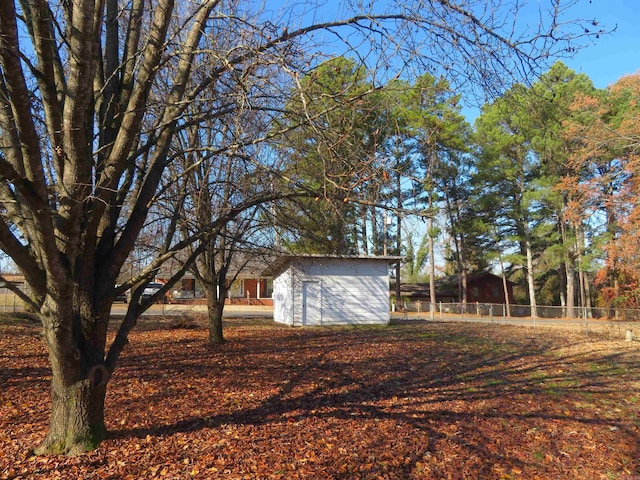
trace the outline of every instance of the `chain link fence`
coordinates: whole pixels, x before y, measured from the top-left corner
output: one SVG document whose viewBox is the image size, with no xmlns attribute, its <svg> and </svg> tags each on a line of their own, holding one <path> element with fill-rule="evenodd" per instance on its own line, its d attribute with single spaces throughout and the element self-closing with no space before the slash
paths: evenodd
<svg viewBox="0 0 640 480">
<path fill-rule="evenodd" d="M 16 313 L 25 311 L 25 306 L 23 300 L 20 298 L 8 288 L 4 287 L 0 287 L 0 312 L 9 313 Z M 24 292 L 25 290 L 23 287 L 22 289 Z"/>
<path fill-rule="evenodd" d="M 435 304 L 434 312 L 438 315 L 459 315 L 485 317 L 515 317 L 519 318 L 530 317 L 536 317 L 540 319 L 565 319 L 569 320 L 582 319 L 603 319 L 611 321 L 640 322 L 640 310 L 634 309 L 574 307 L 570 309 L 565 306 L 537 306 L 534 313 L 531 306 L 525 305 L 513 305 L 478 303 L 441 303 Z M 431 314 L 431 302 L 404 302 L 403 310 L 410 313 L 425 314 Z"/>
<path fill-rule="evenodd" d="M 431 302 L 404 302 L 401 309 L 391 308 L 395 311 L 392 315 L 395 320 L 401 319 L 476 322 L 514 325 L 543 326 L 562 326 L 583 329 L 587 334 L 596 331 L 601 331 L 613 337 L 622 337 L 627 340 L 640 339 L 640 309 L 592 308 L 575 307 L 572 309 L 560 306 L 538 306 L 534 309 L 527 305 L 514 305 L 475 303 L 438 303 L 432 306 Z"/>
<path fill-rule="evenodd" d="M 537 306 L 534 313 L 529 305 L 513 305 L 478 303 L 437 303 L 431 308 L 431 302 L 415 301 L 417 302 L 403 302 L 401 310 L 392 305 L 392 317 L 395 321 L 402 320 L 430 320 L 476 322 L 516 325 L 543 326 L 563 326 L 583 329 L 587 333 L 601 330 L 610 336 L 623 337 L 628 340 L 640 340 L 640 310 L 634 309 L 602 308 L 591 308 L 575 307 L 571 309 L 560 306 Z M 23 301 L 8 288 L 0 286 L 0 313 L 17 313 L 26 311 Z M 173 311 L 175 307 L 163 304 L 153 306 L 145 315 L 187 314 L 194 313 L 188 306 L 180 306 Z M 127 305 L 114 304 L 114 314 L 124 314 Z M 270 313 L 260 311 L 262 317 Z M 242 315 L 248 315 L 245 311 Z"/>
</svg>

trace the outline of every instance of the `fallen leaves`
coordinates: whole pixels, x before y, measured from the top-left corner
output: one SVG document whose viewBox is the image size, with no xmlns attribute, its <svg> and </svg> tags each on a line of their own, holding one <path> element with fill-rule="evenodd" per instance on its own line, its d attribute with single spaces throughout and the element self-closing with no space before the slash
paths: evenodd
<svg viewBox="0 0 640 480">
<path fill-rule="evenodd" d="M 529 478 L 620 478 L 638 474 L 640 367 L 638 345 L 555 331 L 499 326 L 429 323 L 376 328 L 290 329 L 268 325 L 238 325 L 227 328 L 227 345 L 209 348 L 205 330 L 152 330 L 135 332 L 109 387 L 106 406 L 109 437 L 97 450 L 78 457 L 35 457 L 28 453 L 46 434 L 49 406 L 47 355 L 35 327 L 0 324 L 0 478 L 120 479 L 125 478 L 334 479 Z"/>
</svg>

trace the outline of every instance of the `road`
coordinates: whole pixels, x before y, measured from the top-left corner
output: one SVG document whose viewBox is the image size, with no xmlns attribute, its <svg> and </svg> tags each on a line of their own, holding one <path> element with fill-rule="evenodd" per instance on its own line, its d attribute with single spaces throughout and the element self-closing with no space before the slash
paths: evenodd
<svg viewBox="0 0 640 480">
<path fill-rule="evenodd" d="M 205 313 L 207 309 L 207 305 L 192 305 L 170 304 L 155 304 L 142 315 L 173 315 L 190 314 L 195 312 L 200 313 Z M 224 317 L 273 317 L 273 306 L 235 305 L 226 305 L 223 314 Z M 125 315 L 128 305 L 123 303 L 114 303 L 111 311 L 112 315 Z"/>
</svg>

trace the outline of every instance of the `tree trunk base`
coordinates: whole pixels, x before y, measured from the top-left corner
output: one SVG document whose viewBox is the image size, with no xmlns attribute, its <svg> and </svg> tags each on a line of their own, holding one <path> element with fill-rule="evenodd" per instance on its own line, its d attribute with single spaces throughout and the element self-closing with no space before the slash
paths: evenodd
<svg viewBox="0 0 640 480">
<path fill-rule="evenodd" d="M 98 425 L 89 427 L 88 432 L 76 433 L 69 432 L 63 436 L 56 435 L 51 432 L 47 435 L 43 442 L 34 449 L 35 455 L 57 455 L 76 456 L 93 450 L 107 437 L 107 431 L 105 425 Z"/>
<path fill-rule="evenodd" d="M 104 420 L 104 402 L 106 394 L 106 385 L 101 382 L 96 384 L 88 378 L 69 385 L 65 385 L 52 379 L 52 408 L 48 435 L 33 452 L 38 455 L 66 455 L 71 456 L 81 454 L 95 449 L 108 436 Z"/>
</svg>

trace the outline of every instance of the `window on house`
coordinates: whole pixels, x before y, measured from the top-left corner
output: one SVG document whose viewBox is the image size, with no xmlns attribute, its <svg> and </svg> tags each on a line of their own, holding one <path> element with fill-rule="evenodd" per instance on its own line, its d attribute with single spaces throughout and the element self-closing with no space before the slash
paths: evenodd
<svg viewBox="0 0 640 480">
<path fill-rule="evenodd" d="M 239 298 L 244 297 L 244 281 L 242 280 L 237 280 L 231 284 L 229 291 L 229 296 L 233 298 Z"/>
</svg>

